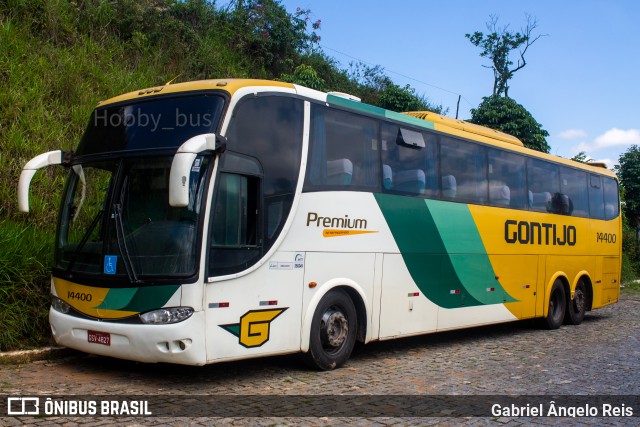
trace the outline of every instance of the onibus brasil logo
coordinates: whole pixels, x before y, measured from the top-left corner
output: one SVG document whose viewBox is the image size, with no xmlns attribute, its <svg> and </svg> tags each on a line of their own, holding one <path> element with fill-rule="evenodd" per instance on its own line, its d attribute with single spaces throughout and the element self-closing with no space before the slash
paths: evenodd
<svg viewBox="0 0 640 427">
<path fill-rule="evenodd" d="M 260 347 L 269 340 L 271 322 L 289 307 L 284 308 L 259 310 L 251 310 L 244 314 L 240 319 L 240 323 L 233 324 L 219 325 L 222 328 L 239 338 L 239 343 L 245 347 L 249 348 Z"/>
</svg>

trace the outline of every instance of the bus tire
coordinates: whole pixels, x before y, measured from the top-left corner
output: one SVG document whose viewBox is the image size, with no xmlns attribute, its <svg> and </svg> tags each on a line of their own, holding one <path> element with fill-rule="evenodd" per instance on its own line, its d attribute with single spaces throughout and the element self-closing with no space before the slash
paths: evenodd
<svg viewBox="0 0 640 427">
<path fill-rule="evenodd" d="M 565 316 L 565 323 L 573 325 L 579 325 L 583 320 L 586 312 L 587 300 L 586 288 L 583 281 L 581 279 L 576 286 L 574 293 L 574 298 L 572 299 L 567 298 L 567 308 Z"/>
<path fill-rule="evenodd" d="M 306 355 L 307 361 L 310 365 L 321 370 L 332 370 L 344 364 L 350 356 L 355 344 L 357 329 L 357 314 L 352 300 L 345 291 L 337 289 L 328 292 L 321 300 L 316 309 L 311 324 L 309 351 Z"/>
<path fill-rule="evenodd" d="M 566 293 L 562 281 L 558 278 L 554 283 L 551 289 L 547 316 L 543 320 L 543 325 L 545 328 L 550 330 L 559 328 L 562 324 L 564 320 L 566 308 Z"/>
</svg>

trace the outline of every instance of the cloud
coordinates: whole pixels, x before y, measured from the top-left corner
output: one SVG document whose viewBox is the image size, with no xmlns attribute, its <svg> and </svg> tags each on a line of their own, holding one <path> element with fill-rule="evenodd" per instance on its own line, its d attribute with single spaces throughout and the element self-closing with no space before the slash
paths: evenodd
<svg viewBox="0 0 640 427">
<path fill-rule="evenodd" d="M 587 133 L 586 131 L 579 129 L 570 129 L 563 131 L 558 134 L 557 137 L 561 139 L 572 140 L 570 139 L 586 138 L 588 134 Z"/>
<path fill-rule="evenodd" d="M 594 142 L 597 148 L 604 148 L 618 146 L 626 146 L 634 144 L 640 144 L 640 130 L 636 129 L 623 130 L 616 128 L 614 128 L 609 130 L 602 135 L 596 138 Z"/>
<path fill-rule="evenodd" d="M 596 151 L 612 148 L 627 147 L 633 145 L 640 145 L 640 129 L 632 129 L 624 130 L 616 128 L 612 128 L 596 138 L 592 141 L 583 141 L 571 148 L 576 152 L 580 152 L 583 151 L 589 153 Z M 562 133 L 569 132 L 570 131 L 566 131 Z"/>
</svg>

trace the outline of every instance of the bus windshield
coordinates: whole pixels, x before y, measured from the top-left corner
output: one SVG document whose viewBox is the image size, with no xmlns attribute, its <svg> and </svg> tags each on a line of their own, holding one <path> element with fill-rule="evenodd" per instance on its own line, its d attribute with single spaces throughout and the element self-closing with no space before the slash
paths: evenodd
<svg viewBox="0 0 640 427">
<path fill-rule="evenodd" d="M 93 113 L 75 154 L 75 161 L 70 170 L 65 189 L 59 222 L 56 250 L 56 268 L 69 275 L 80 273 L 121 279 L 134 283 L 153 277 L 190 276 L 196 273 L 196 243 L 201 201 L 208 160 L 199 156 L 193 165 L 190 176 L 190 198 L 188 206 L 181 208 L 170 207 L 168 199 L 169 177 L 173 152 L 184 142 L 194 136 L 217 131 L 224 104 L 224 97 L 210 93 L 198 93 L 181 96 L 168 96 L 98 108 Z M 140 156 L 140 150 L 145 150 L 145 157 Z"/>
<path fill-rule="evenodd" d="M 113 276 L 119 275 L 131 282 L 139 282 L 147 276 L 193 275 L 196 267 L 196 236 L 208 159 L 201 157 L 196 159 L 190 175 L 191 199 L 187 207 L 175 208 L 168 205 L 168 185 L 171 160 L 170 156 L 118 159 L 76 165 L 72 167 L 68 177 L 60 219 L 57 243 L 56 266 L 68 273 L 75 272 Z"/>
</svg>

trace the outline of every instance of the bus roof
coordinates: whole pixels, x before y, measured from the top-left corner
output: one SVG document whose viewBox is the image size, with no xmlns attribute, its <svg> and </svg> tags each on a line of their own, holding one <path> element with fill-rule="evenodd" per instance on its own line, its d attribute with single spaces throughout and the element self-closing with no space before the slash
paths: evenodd
<svg viewBox="0 0 640 427">
<path fill-rule="evenodd" d="M 430 111 L 416 111 L 412 112 L 404 112 L 403 114 L 429 121 L 439 123 L 449 127 L 484 136 L 488 137 L 523 147 L 524 145 L 518 138 L 503 132 L 475 124 L 461 120 L 446 117 Z"/>
<path fill-rule="evenodd" d="M 120 95 L 98 103 L 100 107 L 111 104 L 171 93 L 178 93 L 203 90 L 222 90 L 232 95 L 240 89 L 248 87 L 264 90 L 270 88 L 281 88 L 331 104 L 367 113 L 424 127 L 505 148 L 571 166 L 615 177 L 617 176 L 601 163 L 580 163 L 567 159 L 529 149 L 516 137 L 490 128 L 443 116 L 433 112 L 425 111 L 418 111 L 399 113 L 362 103 L 334 93 L 324 93 L 289 83 L 269 80 L 253 79 L 212 79 L 173 84 L 169 83 Z"/>
<path fill-rule="evenodd" d="M 98 105 L 101 107 L 110 104 L 133 100 L 137 100 L 146 97 L 170 93 L 177 93 L 204 90 L 224 90 L 232 95 L 238 90 L 245 87 L 280 87 L 295 90 L 294 85 L 290 83 L 266 80 L 254 79 L 212 79 L 172 84 L 169 83 L 150 88 L 135 91 L 124 94 L 102 101 Z"/>
</svg>

